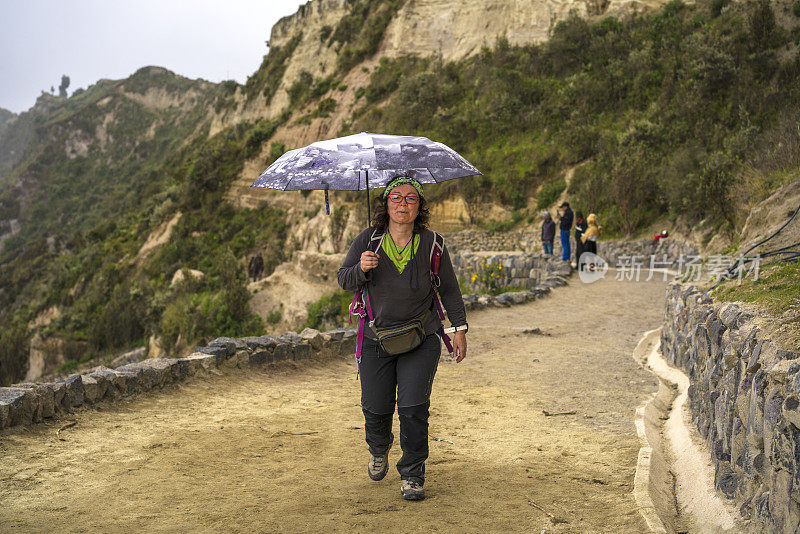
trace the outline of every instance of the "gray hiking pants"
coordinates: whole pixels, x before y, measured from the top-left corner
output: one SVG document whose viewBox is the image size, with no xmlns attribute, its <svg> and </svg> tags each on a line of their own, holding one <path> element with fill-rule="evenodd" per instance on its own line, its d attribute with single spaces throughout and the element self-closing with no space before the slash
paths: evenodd
<svg viewBox="0 0 800 534">
<path fill-rule="evenodd" d="M 365 338 L 359 368 L 362 393 L 362 408 L 365 418 L 365 438 L 372 455 L 382 455 L 388 451 L 393 441 L 392 422 L 396 403 L 400 425 L 400 443 L 403 454 L 397 465 L 401 479 L 424 483 L 424 463 L 428 456 L 428 424 L 430 395 L 441 352 L 441 339 L 433 333 L 416 349 L 400 355 L 390 355 L 381 350 L 376 341 Z"/>
</svg>

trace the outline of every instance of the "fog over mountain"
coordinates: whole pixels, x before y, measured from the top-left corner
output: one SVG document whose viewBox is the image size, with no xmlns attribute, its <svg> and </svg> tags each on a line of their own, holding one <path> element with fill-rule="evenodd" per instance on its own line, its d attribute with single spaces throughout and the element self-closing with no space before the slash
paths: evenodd
<svg viewBox="0 0 800 534">
<path fill-rule="evenodd" d="M 80 87 L 84 88 L 102 78 L 117 79 L 129 76 L 141 67 L 149 65 L 162 66 L 184 76 L 218 82 L 231 78 L 241 83 L 259 66 L 272 25 L 282 17 L 294 13 L 303 2 L 299 0 L 234 0 L 223 3 L 208 0 L 159 2 L 154 0 L 107 2 L 95 0 L 79 0 L 72 2 L 39 0 L 31 2 L 1 2 L 0 8 L 0 106 L 16 113 L 29 109 L 43 90 L 48 92 L 52 86 L 57 94 L 62 74 L 70 77 L 69 93 Z"/>
</svg>

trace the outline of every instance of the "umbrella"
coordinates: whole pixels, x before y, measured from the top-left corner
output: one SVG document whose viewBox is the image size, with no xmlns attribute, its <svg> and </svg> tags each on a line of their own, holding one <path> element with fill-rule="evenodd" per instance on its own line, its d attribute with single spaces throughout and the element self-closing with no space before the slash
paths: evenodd
<svg viewBox="0 0 800 534">
<path fill-rule="evenodd" d="M 328 190 L 367 190 L 386 186 L 389 181 L 397 175 L 409 176 L 421 183 L 438 183 L 457 178 L 482 174 L 462 156 L 444 144 L 432 141 L 425 137 L 362 133 L 313 143 L 305 147 L 286 152 L 263 172 L 251 187 L 263 187 L 287 191 L 292 190 L 325 190 L 326 210 L 329 214 Z M 369 195 L 367 193 L 368 224 L 370 218 Z"/>
</svg>

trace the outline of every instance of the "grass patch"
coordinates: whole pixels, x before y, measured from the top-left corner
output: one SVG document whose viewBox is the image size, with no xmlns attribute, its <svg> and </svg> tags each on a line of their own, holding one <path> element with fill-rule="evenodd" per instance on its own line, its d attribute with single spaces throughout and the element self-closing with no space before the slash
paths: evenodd
<svg viewBox="0 0 800 534">
<path fill-rule="evenodd" d="M 562 178 L 555 181 L 543 184 L 537 198 L 537 209 L 544 209 L 556 202 L 558 198 L 567 187 L 565 180 Z"/>
<path fill-rule="evenodd" d="M 724 301 L 738 301 L 756 304 L 774 313 L 782 313 L 792 308 L 800 306 L 800 263 L 788 263 L 786 264 L 771 265 L 762 269 L 758 280 L 744 280 L 740 282 L 736 280 L 726 281 L 713 291 L 713 295 L 716 299 Z"/>
</svg>

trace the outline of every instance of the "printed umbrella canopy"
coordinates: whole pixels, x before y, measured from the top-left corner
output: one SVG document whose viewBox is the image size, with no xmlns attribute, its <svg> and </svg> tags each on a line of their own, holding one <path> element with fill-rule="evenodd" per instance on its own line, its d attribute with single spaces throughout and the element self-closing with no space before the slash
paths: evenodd
<svg viewBox="0 0 800 534">
<path fill-rule="evenodd" d="M 388 135 L 364 132 L 354 135 L 312 143 L 306 147 L 288 151 L 266 169 L 251 187 L 263 187 L 281 190 L 325 190 L 326 209 L 329 213 L 327 190 L 366 190 L 383 187 L 397 175 L 409 176 L 422 183 L 436 183 L 467 176 L 482 174 L 462 156 L 442 143 L 435 142 L 425 137 Z M 369 219 L 369 194 L 367 203 Z"/>
</svg>

